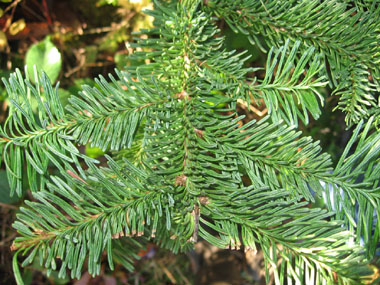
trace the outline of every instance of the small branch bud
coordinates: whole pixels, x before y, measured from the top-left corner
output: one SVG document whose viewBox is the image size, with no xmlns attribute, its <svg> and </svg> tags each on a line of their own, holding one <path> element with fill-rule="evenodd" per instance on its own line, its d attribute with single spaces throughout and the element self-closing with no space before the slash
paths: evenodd
<svg viewBox="0 0 380 285">
<path fill-rule="evenodd" d="M 183 173 L 182 175 L 177 176 L 175 180 L 175 186 L 181 186 L 185 185 L 187 179 L 187 175 L 186 177 Z"/>
<path fill-rule="evenodd" d="M 188 93 L 184 90 L 182 90 L 182 91 L 176 94 L 175 95 L 176 98 L 182 100 L 189 100 L 190 97 Z"/>
<path fill-rule="evenodd" d="M 194 128 L 194 130 L 196 134 L 199 138 L 203 138 L 204 136 L 204 135 L 203 131 L 198 129 Z"/>
<path fill-rule="evenodd" d="M 203 205 L 208 205 L 210 202 L 207 196 L 201 196 L 199 197 L 198 198 L 199 202 Z"/>
</svg>

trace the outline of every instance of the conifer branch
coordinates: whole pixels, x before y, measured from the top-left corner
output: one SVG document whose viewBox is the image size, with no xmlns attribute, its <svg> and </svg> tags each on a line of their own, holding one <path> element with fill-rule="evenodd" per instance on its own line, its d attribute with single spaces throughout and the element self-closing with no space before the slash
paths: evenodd
<svg viewBox="0 0 380 285">
<path fill-rule="evenodd" d="M 118 72 L 120 83 L 111 76 L 114 85 L 110 84 L 102 77 L 97 82 L 101 90 L 85 86 L 79 97 L 72 97 L 65 113 L 58 99 L 58 85 L 54 90 L 46 75 L 34 74 L 37 79 L 35 86 L 27 79 L 23 79 L 18 69 L 8 80 L 3 79 L 11 101 L 10 115 L 3 129 L 0 128 L 0 145 L 12 191 L 11 196 L 14 191 L 20 196 L 22 192 L 22 180 L 23 166 L 25 161 L 29 185 L 33 193 L 43 188 L 48 172 L 48 166 L 49 160 L 64 173 L 66 170 L 75 171 L 71 164 L 75 164 L 81 175 L 86 177 L 78 159 L 84 159 L 85 162 L 97 162 L 78 151 L 75 144 L 90 144 L 105 149 L 118 150 L 125 147 L 130 147 L 137 129 L 148 108 L 160 103 L 142 88 L 148 88 L 133 82 L 128 73 Z M 37 104 L 38 117 L 34 116 L 32 104 Z M 38 173 L 40 181 L 36 178 Z M 14 161 L 12 156 L 17 157 Z"/>
<path fill-rule="evenodd" d="M 373 1 L 372 5 L 366 4 L 367 9 L 349 8 L 347 1 L 332 0 L 323 2 L 317 1 L 284 1 L 280 3 L 276 1 L 258 1 L 242 0 L 240 1 L 208 1 L 207 5 L 210 12 L 224 19 L 235 32 L 241 32 L 249 38 L 252 44 L 256 44 L 265 50 L 257 36 L 263 35 L 267 46 L 280 46 L 290 39 L 291 46 L 301 40 L 304 50 L 310 47 L 316 47 L 323 55 L 326 60 L 325 69 L 325 74 L 329 75 L 330 83 L 335 85 L 341 97 L 341 106 L 348 105 L 348 108 L 341 107 L 347 114 L 346 120 L 349 125 L 358 123 L 361 118 L 369 118 L 365 107 L 373 104 L 374 97 L 371 84 L 367 78 L 363 80 L 363 73 L 369 72 L 379 91 L 380 59 L 379 45 L 380 7 Z M 363 3 L 357 2 L 358 7 L 363 7 Z M 350 75 L 350 81 L 345 80 Z"/>
<path fill-rule="evenodd" d="M 310 48 L 297 59 L 300 42 L 295 42 L 291 51 L 287 54 L 289 41 L 286 41 L 285 45 L 275 52 L 274 48 L 271 49 L 268 55 L 265 78 L 261 81 L 258 81 L 258 85 L 252 85 L 250 89 L 261 93 L 265 104 L 274 121 L 284 120 L 290 125 L 298 125 L 298 119 L 301 119 L 305 125 L 309 123 L 307 111 L 309 111 L 314 119 L 318 119 L 321 113 L 317 98 L 323 107 L 324 99 L 317 89 L 326 85 L 323 77 L 317 76 L 321 69 L 320 56 L 314 56 L 314 48 Z M 307 63 L 310 66 L 306 69 Z"/>
<path fill-rule="evenodd" d="M 284 276 L 283 272 L 287 272 L 288 276 L 299 282 L 314 282 L 314 280 L 325 280 L 329 282 L 340 282 L 345 285 L 354 282 L 358 282 L 357 276 L 369 274 L 368 268 L 362 266 L 361 248 L 353 245 L 347 252 L 347 244 L 353 236 L 333 222 L 326 221 L 330 214 L 322 210 L 305 208 L 306 202 L 302 207 L 302 203 L 295 204 L 291 201 L 286 202 L 280 198 L 284 195 L 282 191 L 268 191 L 263 188 L 258 190 L 248 189 L 242 193 L 232 195 L 229 203 L 212 202 L 206 206 L 205 215 L 212 213 L 214 222 L 209 222 L 205 219 L 201 219 L 205 225 L 218 232 L 219 237 L 215 238 L 208 233 L 205 227 L 200 228 L 201 236 L 211 243 L 220 247 L 225 247 L 238 250 L 243 245 L 246 250 L 255 250 L 259 247 L 263 249 L 266 266 L 271 266 L 273 270 L 276 284 L 284 284 Z M 252 203 L 261 206 L 253 208 L 242 207 L 239 202 L 243 197 L 258 201 Z M 347 264 L 348 259 L 358 267 L 352 272 L 352 267 Z M 241 227 L 242 243 L 239 238 L 238 227 Z M 283 209 L 278 205 L 285 205 Z M 268 211 L 272 215 L 266 215 Z"/>
<path fill-rule="evenodd" d="M 87 256 L 89 273 L 99 275 L 102 252 L 106 252 L 109 265 L 113 269 L 114 257 L 132 271 L 137 248 L 150 239 L 162 247 L 176 252 L 189 250 L 199 237 L 221 248 L 255 250 L 260 247 L 263 252 L 268 281 L 271 266 L 277 284 L 296 282 L 356 284 L 367 279 L 369 259 L 375 255 L 379 234 L 379 174 L 380 136 L 377 131 L 379 116 L 367 91 L 375 92 L 376 86 L 363 79 L 369 74 L 377 80 L 377 48 L 374 43 L 377 18 L 368 18 L 379 8 L 364 6 L 365 1 L 356 1 L 356 10 L 347 10 L 347 2 L 291 1 L 210 1 L 186 0 L 155 3 L 155 28 L 144 32 L 150 37 L 136 42 L 143 51 L 135 54 L 135 59 L 147 61 L 144 65 L 130 67 L 130 73 L 115 71 L 117 77 L 110 75 L 108 81 L 102 77 L 96 80 L 98 88 L 83 87 L 83 91 L 71 98 L 65 112 L 60 104 L 58 94 L 43 73 L 34 85 L 18 71 L 5 82 L 12 104 L 7 124 L 0 131 L 0 146 L 12 188 L 21 193 L 24 161 L 35 201 L 26 201 L 13 226 L 20 234 L 12 246 L 15 251 L 14 268 L 18 277 L 17 254 L 27 255 L 22 265 L 30 264 L 38 254 L 42 265 L 50 271 L 58 270 L 62 278 L 69 269 L 72 277 L 79 278 Z M 325 84 L 322 58 L 327 60 L 342 100 L 339 106 L 352 113 L 352 121 L 360 120 L 338 164 L 334 167 L 329 155 L 322 152 L 318 143 L 296 131 L 298 118 L 307 123 L 309 114 L 317 118 L 324 100 L 317 89 Z M 256 69 L 244 67 L 244 54 L 223 49 L 223 39 L 212 15 L 223 17 L 231 26 L 251 36 L 254 42 L 258 33 L 267 37 L 267 43 L 274 46 L 269 52 L 264 79 L 249 78 Z M 238 114 L 237 100 L 257 103 L 261 98 L 270 110 L 270 115 L 256 122 Z M 108 168 L 100 168 L 76 149 L 76 144 L 90 144 L 113 152 L 114 158 L 108 157 Z M 47 173 L 49 160 L 58 167 L 62 177 L 51 176 Z M 360 34 L 349 35 L 343 27 L 353 24 L 353 31 L 363 30 L 368 38 L 364 41 Z M 326 209 L 320 209 L 313 204 L 317 198 L 326 198 Z M 344 74 L 348 69 L 354 75 L 348 79 L 337 78 L 337 74 Z M 348 98 L 346 89 L 357 90 L 357 96 Z M 84 171 L 78 158 L 83 159 L 89 168 Z M 124 244 L 128 250 L 122 255 L 120 249 Z"/>
<path fill-rule="evenodd" d="M 144 185 L 148 176 L 129 163 L 122 170 L 114 161 L 110 160 L 108 170 L 101 170 L 90 164 L 91 170 L 88 176 L 88 182 L 84 183 L 66 174 L 66 182 L 58 177 L 51 177 L 53 183 L 47 183 L 48 191 L 34 193 L 34 197 L 40 202 L 27 202 L 28 208 L 22 208 L 14 227 L 19 231 L 22 236 L 17 238 L 12 246 L 12 250 L 22 250 L 29 253 L 23 264 L 30 264 L 38 251 L 47 269 L 57 270 L 56 259 L 61 259 L 63 263 L 60 269 L 60 276 L 64 278 L 66 267 L 70 269 L 72 278 L 79 278 L 85 257 L 89 255 L 88 269 L 90 274 L 99 274 L 101 253 L 106 249 L 110 266 L 113 268 L 111 245 L 114 239 L 118 239 L 122 237 L 138 237 L 148 233 L 154 235 L 156 231 L 161 231 L 161 227 L 166 224 L 166 231 L 171 230 L 170 221 L 171 212 L 174 208 L 174 201 L 166 191 L 159 191 L 150 185 Z M 141 177 L 145 177 L 145 181 L 140 181 Z M 111 178 L 110 173 L 115 177 Z M 149 230 L 144 229 L 149 226 Z"/>
</svg>

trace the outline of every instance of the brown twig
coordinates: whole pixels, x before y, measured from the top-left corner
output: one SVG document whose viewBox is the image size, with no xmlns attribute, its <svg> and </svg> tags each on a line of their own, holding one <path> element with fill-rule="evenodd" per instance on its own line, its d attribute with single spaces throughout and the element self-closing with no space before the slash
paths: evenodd
<svg viewBox="0 0 380 285">
<path fill-rule="evenodd" d="M 6 23 L 3 28 L 2 30 L 3 32 L 7 31 L 10 26 L 12 22 L 12 20 L 14 16 L 15 10 L 17 6 L 22 0 L 16 0 L 5 9 L 3 13 L 4 14 L 10 10 L 11 9 L 12 9 L 11 13 L 10 18 L 7 19 Z"/>
<path fill-rule="evenodd" d="M 8 6 L 8 7 L 4 9 L 3 13 L 5 14 L 6 13 L 11 9 L 16 6 L 22 1 L 24 0 L 17 0 L 15 1 Z"/>
<path fill-rule="evenodd" d="M 177 282 L 175 278 L 171 272 L 169 271 L 165 265 L 161 264 L 161 268 L 162 268 L 164 272 L 173 284 L 177 284 Z"/>
<path fill-rule="evenodd" d="M 52 25 L 52 19 L 51 19 L 48 7 L 46 0 L 42 0 L 43 12 L 49 25 Z"/>
<path fill-rule="evenodd" d="M 11 209 L 18 210 L 18 207 L 13 205 L 2 203 L 0 201 L 0 207 Z"/>
<path fill-rule="evenodd" d="M 0 247 L 4 246 L 5 245 L 16 237 L 17 235 L 18 234 L 14 233 L 8 236 L 8 237 L 3 240 L 0 241 Z"/>
</svg>

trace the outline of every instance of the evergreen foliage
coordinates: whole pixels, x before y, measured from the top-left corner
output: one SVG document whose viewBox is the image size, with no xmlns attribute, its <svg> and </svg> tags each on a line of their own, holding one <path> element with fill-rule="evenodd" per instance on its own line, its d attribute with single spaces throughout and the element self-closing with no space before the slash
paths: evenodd
<svg viewBox="0 0 380 285">
<path fill-rule="evenodd" d="M 61 277 L 69 271 L 72 278 L 79 278 L 85 261 L 91 275 L 99 274 L 102 253 L 106 252 L 111 269 L 115 260 L 131 270 L 138 248 L 149 240 L 175 252 L 188 251 L 200 237 L 221 248 L 263 250 L 268 281 L 271 269 L 277 285 L 293 281 L 299 284 L 356 284 L 364 281 L 371 273 L 368 263 L 375 256 L 379 238 L 380 166 L 378 162 L 380 153 L 379 112 L 377 99 L 380 77 L 380 6 L 378 1 L 327 1 L 217 0 L 156 1 L 154 11 L 147 12 L 155 18 L 155 28 L 140 32 L 149 36 L 145 39 L 137 39 L 135 45 L 143 49 L 132 56 L 147 63 L 96 80 L 98 88 L 85 86 L 78 96 L 72 96 L 65 110 L 58 99 L 58 85 L 54 89 L 46 75 L 35 72 L 35 84 L 18 71 L 4 80 L 11 103 L 8 120 L 0 130 L 0 147 L 12 191 L 21 196 L 24 182 L 31 189 L 35 201 L 25 201 L 14 224 L 20 235 L 13 243 L 15 277 L 22 283 L 17 261 L 17 255 L 25 256 L 22 267 L 37 259 L 50 271 L 58 270 Z M 353 134 L 338 163 L 334 165 L 328 153 L 322 152 L 319 143 L 297 131 L 299 121 L 308 124 L 310 115 L 317 120 L 325 99 L 317 90 L 329 83 L 341 100 L 337 108 L 346 112 L 346 123 L 353 128 Z M 226 51 L 216 23 L 221 18 L 235 31 L 240 31 L 268 54 L 263 79 L 252 77 L 258 69 L 247 67 L 245 52 Z M 240 101 L 247 105 L 264 103 L 270 113 L 264 119 L 242 123 L 243 117 L 236 112 Z M 97 167 L 97 161 L 79 152 L 77 146 L 89 143 L 110 153 L 107 167 Z M 316 198 L 326 197 L 326 210 L 312 206 Z M 49 162 L 60 170 L 58 176 L 48 173 Z"/>
</svg>

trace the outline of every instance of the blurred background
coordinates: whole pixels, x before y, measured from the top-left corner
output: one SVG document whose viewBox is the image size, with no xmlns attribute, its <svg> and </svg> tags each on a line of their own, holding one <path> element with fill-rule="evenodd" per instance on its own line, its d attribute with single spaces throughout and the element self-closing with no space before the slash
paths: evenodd
<svg viewBox="0 0 380 285">
<path fill-rule="evenodd" d="M 67 104 L 68 98 L 77 94 L 83 84 L 96 86 L 93 78 L 101 74 L 105 76 L 116 68 L 122 69 L 129 65 L 138 65 L 127 58 L 133 51 L 130 44 L 133 40 L 133 32 L 152 27 L 153 19 L 141 12 L 145 9 L 154 9 L 151 0 L 0 0 L 0 77 L 6 77 L 17 68 L 23 70 L 27 64 L 29 74 L 33 74 L 33 66 L 45 71 L 53 83 L 60 82 L 59 95 L 63 105 Z M 221 250 L 200 241 L 191 253 L 180 255 L 174 255 L 151 244 L 139 253 L 141 260 L 136 262 L 134 272 L 129 272 L 121 266 L 117 266 L 113 272 L 109 271 L 105 260 L 100 277 L 93 278 L 85 273 L 80 280 L 58 279 L 54 273 L 48 277 L 37 261 L 23 270 L 23 277 L 26 284 L 74 284 L 78 285 L 93 284 L 210 284 L 218 285 L 231 284 L 265 284 L 262 255 L 259 251 L 256 255 L 250 252 Z M 23 205 L 23 198 L 32 199 L 30 192 L 26 188 L 24 198 L 9 197 L 9 188 L 4 167 L 0 165 L 0 284 L 14 284 L 10 246 L 17 234 L 11 226 L 19 207 Z M 334 160 L 338 158 L 351 133 L 345 130 L 344 115 L 338 112 L 331 112 L 338 98 L 328 97 L 330 90 L 324 89 L 320 91 L 327 97 L 322 116 L 317 122 L 312 121 L 310 125 L 301 127 L 305 135 L 310 135 L 321 142 L 323 149 L 331 154 Z M 252 66 L 263 66 L 267 57 L 254 48 L 243 35 L 234 33 L 221 21 L 217 23 L 226 39 L 225 49 L 238 50 L 248 49 L 251 59 L 246 63 Z M 9 103 L 4 85 L 0 83 L 0 125 L 5 122 Z M 248 120 L 266 115 L 265 106 L 252 106 L 251 113 L 241 105 L 239 112 L 246 115 Z M 82 146 L 81 151 L 92 157 L 101 159 L 103 154 L 100 149 Z M 261 77 L 265 74 L 259 72 L 253 76 Z"/>
</svg>

